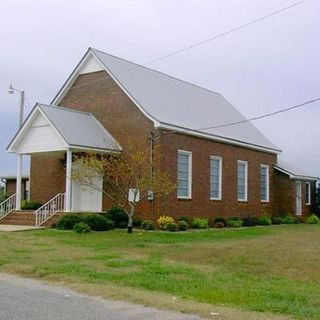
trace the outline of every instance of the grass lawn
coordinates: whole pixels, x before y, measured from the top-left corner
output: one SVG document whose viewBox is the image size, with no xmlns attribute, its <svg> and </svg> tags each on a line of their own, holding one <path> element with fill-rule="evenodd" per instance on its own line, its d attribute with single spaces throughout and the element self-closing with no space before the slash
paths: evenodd
<svg viewBox="0 0 320 320">
<path fill-rule="evenodd" d="M 0 233 L 0 271 L 35 278 L 66 285 L 84 292 L 119 299 L 124 299 L 156 306 L 188 312 L 193 312 L 210 317 L 210 311 L 219 313 L 218 319 L 320 319 L 320 225 L 288 225 L 281 226 L 235 229 L 198 231 L 183 233 L 146 232 L 135 231 L 131 236 L 122 231 L 114 231 L 79 235 L 71 231 L 43 230 L 12 233 Z"/>
</svg>

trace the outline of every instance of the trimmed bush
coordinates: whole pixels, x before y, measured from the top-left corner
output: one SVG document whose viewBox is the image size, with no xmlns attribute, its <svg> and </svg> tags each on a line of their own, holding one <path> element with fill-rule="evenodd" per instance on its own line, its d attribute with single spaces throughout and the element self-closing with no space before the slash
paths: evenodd
<svg viewBox="0 0 320 320">
<path fill-rule="evenodd" d="M 175 223 L 174 219 L 172 217 L 168 216 L 167 216 L 163 215 L 165 216 L 160 216 L 157 221 L 158 224 L 160 229 L 165 230 L 167 230 L 167 225 L 170 224 Z"/>
<path fill-rule="evenodd" d="M 168 223 L 166 226 L 167 230 L 173 232 L 175 232 L 179 230 L 179 227 L 177 223 L 173 222 L 174 223 Z"/>
<path fill-rule="evenodd" d="M 243 220 L 239 217 L 233 217 L 228 219 L 227 218 L 227 223 L 228 227 L 237 228 L 241 227 L 243 224 Z"/>
<path fill-rule="evenodd" d="M 258 225 L 264 226 L 271 225 L 272 223 L 271 219 L 266 215 L 263 215 L 257 218 Z"/>
<path fill-rule="evenodd" d="M 87 233 L 91 232 L 91 230 L 89 226 L 87 226 L 89 225 L 83 222 L 78 222 L 80 223 L 75 224 L 73 228 L 73 232 L 74 231 L 77 233 Z"/>
<path fill-rule="evenodd" d="M 23 201 L 21 207 L 22 210 L 36 210 L 40 208 L 43 204 L 35 201 L 29 200 L 31 201 Z"/>
<path fill-rule="evenodd" d="M 118 207 L 113 207 L 106 213 L 105 217 L 108 219 L 113 221 L 116 228 L 120 228 L 124 225 L 123 222 L 125 222 L 127 227 L 128 221 L 128 216 L 126 212 L 122 209 Z"/>
<path fill-rule="evenodd" d="M 155 226 L 153 221 L 149 220 L 146 220 L 142 221 L 141 227 L 145 230 L 155 230 Z"/>
<path fill-rule="evenodd" d="M 283 224 L 294 224 L 295 220 L 294 217 L 290 216 L 292 215 L 287 214 L 287 215 L 281 217 L 281 220 Z"/>
<path fill-rule="evenodd" d="M 140 219 L 142 218 L 137 217 L 133 218 L 133 227 L 141 227 L 142 221 L 144 220 Z"/>
<path fill-rule="evenodd" d="M 178 224 L 179 230 L 184 231 L 188 230 L 189 229 L 189 225 L 186 221 L 182 220 L 178 221 Z"/>
<path fill-rule="evenodd" d="M 221 217 L 216 217 L 214 220 L 214 227 L 221 227 L 221 225 L 222 223 L 224 228 L 225 227 L 227 226 L 227 220 L 225 218 Z"/>
<path fill-rule="evenodd" d="M 107 231 L 114 228 L 114 222 L 100 214 L 89 214 L 83 218 L 83 222 L 84 222 L 89 226 L 91 230 L 96 231 Z"/>
<path fill-rule="evenodd" d="M 205 229 L 209 228 L 208 219 L 204 218 L 194 218 L 191 225 L 193 229 Z"/>
<path fill-rule="evenodd" d="M 56 227 L 57 229 L 64 230 L 72 230 L 76 224 L 82 221 L 82 219 L 80 215 L 72 214 L 69 214 L 65 215 L 57 222 Z"/>
<path fill-rule="evenodd" d="M 282 218 L 278 216 L 273 216 L 272 218 L 272 222 L 274 225 L 278 225 L 282 224 Z"/>
<path fill-rule="evenodd" d="M 320 223 L 320 219 L 314 214 L 311 214 L 306 220 L 307 223 L 310 224 L 316 224 Z"/>
<path fill-rule="evenodd" d="M 256 217 L 252 217 L 248 216 L 244 218 L 243 219 L 243 224 L 241 225 L 248 227 L 250 227 L 258 225 L 258 219 Z"/>
<path fill-rule="evenodd" d="M 120 223 L 119 224 L 117 227 L 121 229 L 126 229 L 128 226 L 128 222 L 123 221 Z"/>
<path fill-rule="evenodd" d="M 179 218 L 178 221 L 185 221 L 188 225 L 189 227 L 191 224 L 192 218 L 185 216 L 183 216 Z"/>
</svg>

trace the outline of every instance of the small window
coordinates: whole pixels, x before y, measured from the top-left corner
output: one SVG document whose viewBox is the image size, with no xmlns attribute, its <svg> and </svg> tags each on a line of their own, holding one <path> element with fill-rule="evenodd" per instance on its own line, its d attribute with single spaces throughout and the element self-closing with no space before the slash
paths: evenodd
<svg viewBox="0 0 320 320">
<path fill-rule="evenodd" d="M 310 182 L 306 182 L 306 205 L 311 205 L 311 184 Z"/>
<path fill-rule="evenodd" d="M 177 190 L 177 194 L 178 198 L 191 198 L 192 175 L 192 153 L 187 151 L 178 151 L 177 166 L 177 183 L 178 185 Z"/>
<path fill-rule="evenodd" d="M 261 165 L 260 168 L 260 197 L 262 202 L 269 202 L 269 166 L 265 165 Z"/>
<path fill-rule="evenodd" d="M 240 161 L 239 159 L 238 163 L 237 178 L 237 187 L 238 201 L 247 201 L 248 197 L 248 163 L 245 161 Z"/>
<path fill-rule="evenodd" d="M 220 157 L 212 156 L 210 159 L 210 199 L 213 200 L 221 200 L 222 198 L 222 158 Z"/>
</svg>

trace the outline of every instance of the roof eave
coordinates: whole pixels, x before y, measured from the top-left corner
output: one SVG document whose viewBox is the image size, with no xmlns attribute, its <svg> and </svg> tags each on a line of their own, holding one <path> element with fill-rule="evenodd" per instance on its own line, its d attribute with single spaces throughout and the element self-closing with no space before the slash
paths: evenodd
<svg viewBox="0 0 320 320">
<path fill-rule="evenodd" d="M 160 122 L 154 124 L 156 129 L 165 129 L 179 133 L 185 134 L 216 141 L 234 145 L 246 148 L 248 148 L 264 152 L 275 154 L 280 154 L 282 151 L 279 149 L 273 149 L 241 141 L 235 140 L 228 138 L 215 135 L 201 132 L 199 131 L 181 127 L 178 126 Z"/>
<path fill-rule="evenodd" d="M 297 175 L 282 168 L 276 165 L 274 165 L 273 168 L 289 176 L 291 178 L 289 179 L 298 180 L 316 181 L 320 180 L 320 178 L 319 177 L 305 176 L 301 175 Z"/>
</svg>

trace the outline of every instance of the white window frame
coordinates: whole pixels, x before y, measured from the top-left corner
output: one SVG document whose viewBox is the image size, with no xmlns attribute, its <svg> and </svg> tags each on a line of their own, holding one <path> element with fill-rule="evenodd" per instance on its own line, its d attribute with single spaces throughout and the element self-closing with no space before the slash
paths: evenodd
<svg viewBox="0 0 320 320">
<path fill-rule="evenodd" d="M 269 197 L 270 191 L 270 183 L 269 170 L 269 166 L 267 165 L 261 164 L 260 167 L 260 198 L 261 202 L 262 202 L 266 203 L 270 201 Z M 261 168 L 265 168 L 267 169 L 266 172 L 267 174 L 266 179 L 266 198 L 265 200 L 261 199 Z"/>
<path fill-rule="evenodd" d="M 239 160 L 237 162 L 237 198 L 239 202 L 247 202 L 248 200 L 248 163 L 247 161 Z M 240 164 L 244 164 L 245 166 L 245 195 L 244 199 L 239 199 L 238 194 L 238 165 Z"/>
<path fill-rule="evenodd" d="M 306 199 L 306 205 L 309 206 L 311 205 L 311 184 L 310 182 L 306 182 L 306 194 L 308 189 L 308 199 Z"/>
<path fill-rule="evenodd" d="M 180 150 L 180 148 L 177 153 L 177 160 L 178 158 L 178 153 L 188 155 L 188 196 L 179 196 L 178 193 L 178 186 L 177 189 L 177 198 L 180 199 L 191 199 L 192 197 L 192 152 L 184 150 Z M 178 176 L 178 162 L 177 164 L 177 178 Z"/>
<path fill-rule="evenodd" d="M 222 157 L 216 156 L 210 156 L 209 171 L 210 169 L 209 176 L 209 192 L 210 200 L 222 200 L 222 165 L 223 165 L 222 161 Z M 217 198 L 213 197 L 211 197 L 211 162 L 212 158 L 214 160 L 218 160 L 219 162 L 219 195 Z"/>
</svg>

